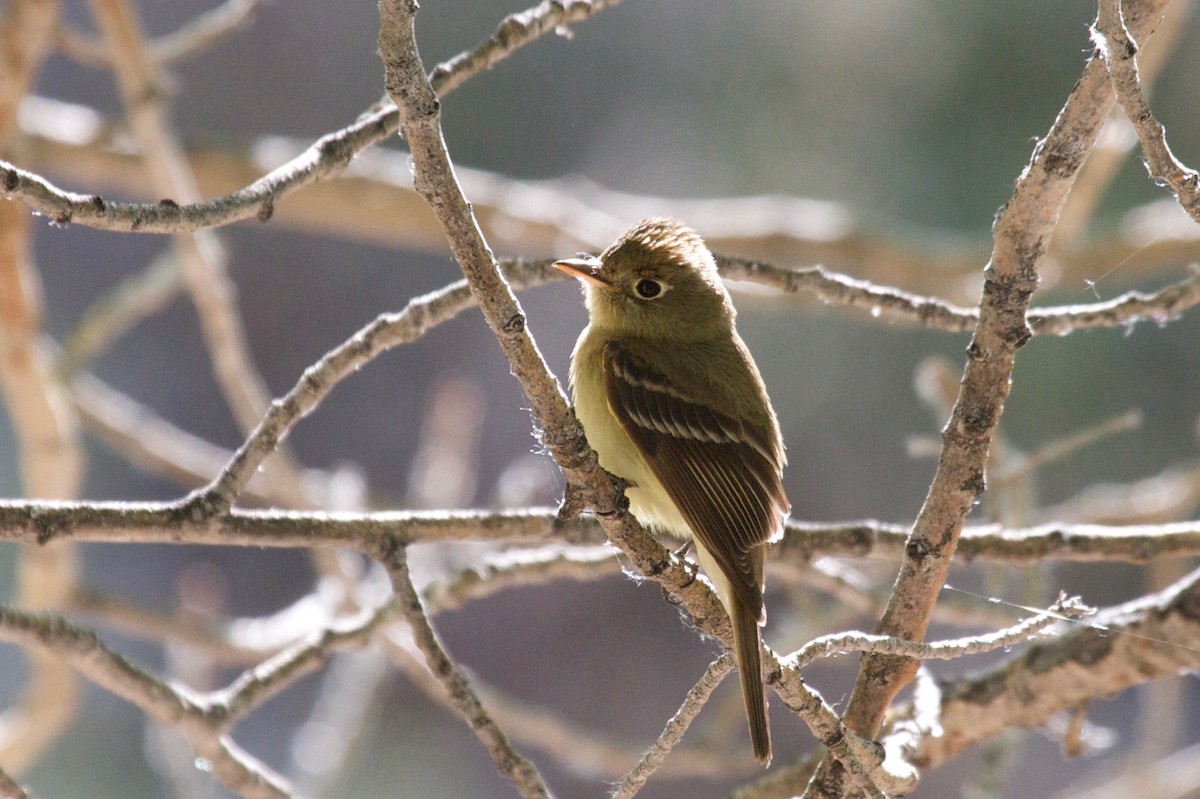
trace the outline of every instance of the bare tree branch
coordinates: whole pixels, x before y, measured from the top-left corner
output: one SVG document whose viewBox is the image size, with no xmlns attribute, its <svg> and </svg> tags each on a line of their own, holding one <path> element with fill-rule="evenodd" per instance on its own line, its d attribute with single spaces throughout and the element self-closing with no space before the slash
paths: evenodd
<svg viewBox="0 0 1200 799">
<path fill-rule="evenodd" d="M 649 778 L 663 763 L 682 738 L 713 692 L 733 669 L 734 664 L 731 656 L 727 653 L 708 666 L 701 678 L 688 693 L 682 706 L 668 722 L 663 732 L 638 763 L 608 795 L 613 799 L 631 799 L 638 794 Z"/>
<path fill-rule="evenodd" d="M 874 318 L 917 323 L 929 328 L 950 332 L 968 332 L 975 329 L 979 321 L 979 310 L 962 308 L 937 298 L 920 296 L 829 272 L 820 267 L 790 270 L 767 263 L 718 254 L 717 259 L 723 275 L 728 278 L 749 280 L 790 293 L 810 291 L 827 302 L 865 310 Z M 1110 300 L 1089 304 L 1029 308 L 1026 320 L 1033 335 L 1061 335 L 1083 329 L 1121 326 L 1144 318 L 1164 324 L 1200 303 L 1200 279 L 1193 276 L 1151 294 L 1132 291 Z"/>
<path fill-rule="evenodd" d="M 985 274 L 979 321 L 970 346 L 959 395 L 943 433 L 943 450 L 931 487 L 905 548 L 906 554 L 888 606 L 876 630 L 901 639 L 921 640 L 946 576 L 965 519 L 984 484 L 984 465 L 1008 393 L 1016 352 L 1032 335 L 1024 319 L 1038 280 L 1038 265 L 1047 248 L 1061 207 L 1084 156 L 1088 152 L 1114 99 L 1102 60 L 1092 58 L 1045 139 L 1039 143 L 1010 200 L 995 221 L 993 253 Z M 873 738 L 893 697 L 915 675 L 918 661 L 869 654 L 863 658 L 858 679 L 844 715 L 848 728 Z M 846 787 L 836 765 L 828 760 L 811 780 L 806 796 L 842 797 Z M 1148 35 L 1160 15 L 1161 5 L 1147 2 L 1138 32 Z"/>
<path fill-rule="evenodd" d="M 40 278 L 32 258 L 29 217 L 8 203 L 0 203 L 0 389 L 17 443 L 21 484 L 26 496 L 63 500 L 77 495 L 83 478 L 84 462 L 75 416 L 53 371 L 51 357 L 41 339 L 42 307 Z M 0 716 L 0 759 L 10 770 L 23 771 L 66 730 L 76 713 L 81 687 L 69 667 L 43 652 L 30 653 L 28 680 L 21 698 Z M 0 21 L 0 156 L 7 157 L 19 148 L 18 102 L 34 83 L 49 48 L 60 8 L 57 1 L 15 0 L 4 5 Z M 60 608 L 78 580 L 79 556 L 73 544 L 61 543 L 50 547 L 22 550 L 15 572 L 15 601 L 27 608 Z"/>
<path fill-rule="evenodd" d="M 810 641 L 798 650 L 785 658 L 788 668 L 802 668 L 815 660 L 855 652 L 868 652 L 923 660 L 936 660 L 953 659 L 990 652 L 1028 640 L 1057 621 L 1082 615 L 1088 610 L 1076 599 L 1062 599 L 1045 612 L 1005 629 L 966 638 L 928 643 L 857 632 L 824 635 Z"/>
<path fill-rule="evenodd" d="M 1200 589 L 1200 574 L 1194 572 L 1164 591 L 1106 610 L 1057 638 L 1031 646 L 1021 655 L 980 675 L 940 686 L 939 735 L 924 736 L 911 756 L 920 768 L 932 768 L 967 747 L 994 736 L 1007 729 L 1043 725 L 1051 716 L 1093 697 L 1105 696 L 1147 681 L 1196 669 L 1200 659 L 1200 630 L 1196 610 Z M 901 719 L 913 713 L 910 705 L 897 714 Z"/>
<path fill-rule="evenodd" d="M 207 707 L 202 703 L 165 684 L 105 647 L 94 635 L 56 618 L 0 608 L 0 639 L 54 655 L 77 670 L 82 676 L 130 702 L 164 725 L 178 726 L 189 738 L 198 756 L 208 761 L 215 776 L 227 787 L 249 799 L 286 799 L 292 795 L 284 780 L 238 748 L 235 744 L 211 725 Z"/>
<path fill-rule="evenodd" d="M 429 668 L 442 684 L 454 707 L 484 745 L 502 775 L 511 781 L 523 797 L 550 797 L 550 793 L 537 769 L 511 746 L 506 735 L 495 723 L 480 702 L 469 681 L 446 652 L 429 622 L 408 570 L 406 548 L 392 540 L 381 547 L 377 555 L 387 568 L 395 591 L 400 610 L 411 626 L 418 646 L 425 657 Z"/>
<path fill-rule="evenodd" d="M 1141 86 L 1136 59 L 1138 45 L 1134 35 L 1127 27 L 1123 17 L 1121 0 L 1100 0 L 1098 17 L 1092 31 L 1097 50 L 1107 68 L 1117 98 L 1138 135 L 1151 177 L 1169 186 L 1182 207 L 1194 219 L 1200 223 L 1200 175 L 1177 160 L 1167 144 L 1165 129 L 1154 116 Z"/>
<path fill-rule="evenodd" d="M 1061 214 L 1054 241 L 1056 259 L 1080 245 L 1079 237 L 1088 221 L 1092 216 L 1121 165 L 1138 145 L 1137 137 L 1121 109 L 1113 108 L 1104 124 L 1100 137 L 1083 165 Z M 1167 5 L 1164 15 L 1148 48 L 1139 54 L 1138 65 L 1142 86 L 1147 90 L 1177 47 L 1193 5 L 1191 0 L 1176 0 Z"/>
<path fill-rule="evenodd" d="M 195 514 L 195 507 L 182 502 L 57 502 L 0 499 L 0 539 L 35 544 L 66 540 L 115 543 L 187 543 L 203 545 L 291 548 L 349 547 L 369 554 L 383 539 L 392 538 L 408 543 L 488 541 L 539 545 L 534 551 L 499 554 L 487 569 L 502 584 L 520 584 L 539 579 L 610 569 L 601 549 L 561 549 L 564 543 L 601 547 L 607 539 L 599 520 L 587 517 L 564 521 L 548 508 L 502 511 L 399 511 L 366 513 L 236 509 L 210 516 Z M 964 529 L 957 553 L 964 559 L 1023 565 L 1047 560 L 1144 563 L 1155 557 L 1200 555 L 1200 521 L 1120 526 L 1053 524 L 1015 530 L 989 524 Z M 788 520 L 783 540 L 773 545 L 771 559 L 779 564 L 806 563 L 823 556 L 864 558 L 869 555 L 893 557 L 903 552 L 909 528 L 870 520 L 841 523 L 810 523 Z M 493 590 L 465 575 L 428 587 L 430 601 L 449 609 Z"/>
<path fill-rule="evenodd" d="M 242 189 L 208 202 L 198 202 L 189 196 L 166 199 L 156 205 L 107 201 L 97 195 L 87 196 L 61 190 L 39 176 L 0 161 L 0 179 L 5 191 L 59 224 L 75 223 L 126 232 L 171 233 L 200 230 L 251 218 L 267 221 L 281 197 L 310 183 L 340 173 L 356 153 L 398 132 L 400 120 L 395 107 L 385 105 L 367 112 L 353 124 L 319 139 L 300 155 Z M 549 31 L 584 20 L 608 6 L 616 4 L 617 0 L 548 0 L 527 12 L 511 15 L 503 21 L 497 33 L 472 50 L 435 69 L 432 79 L 434 90 L 443 95 Z"/>
</svg>

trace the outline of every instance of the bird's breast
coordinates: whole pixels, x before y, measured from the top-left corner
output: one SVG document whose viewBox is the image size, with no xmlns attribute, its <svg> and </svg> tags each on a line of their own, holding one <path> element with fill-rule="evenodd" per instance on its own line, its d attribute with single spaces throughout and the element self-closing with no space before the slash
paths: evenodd
<svg viewBox="0 0 1200 799">
<path fill-rule="evenodd" d="M 605 337 L 589 325 L 579 340 L 572 358 L 570 380 L 573 389 L 575 412 L 583 427 L 589 443 L 596 452 L 603 468 L 631 484 L 626 493 L 631 510 L 641 523 L 664 531 L 677 537 L 686 538 L 692 535 L 690 528 L 641 454 L 636 444 L 625 431 L 608 405 L 603 363 Z"/>
</svg>

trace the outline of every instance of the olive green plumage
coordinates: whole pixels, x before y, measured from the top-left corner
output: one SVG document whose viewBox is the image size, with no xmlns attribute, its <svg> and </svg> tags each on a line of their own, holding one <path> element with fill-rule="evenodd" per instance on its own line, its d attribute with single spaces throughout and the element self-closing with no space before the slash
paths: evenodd
<svg viewBox="0 0 1200 799">
<path fill-rule="evenodd" d="M 780 480 L 786 459 L 778 424 L 756 365 L 736 331 L 734 308 L 704 242 L 691 229 L 668 219 L 647 219 L 629 230 L 599 257 L 562 260 L 557 266 L 583 280 L 590 320 L 573 351 L 570 374 L 576 412 L 604 468 L 627 481 L 630 508 L 643 523 L 695 542 L 698 557 L 733 622 L 735 648 L 755 756 L 766 764 L 771 756 L 766 700 L 762 679 L 760 626 L 767 619 L 762 597 L 765 544 L 779 533 L 790 507 Z"/>
</svg>

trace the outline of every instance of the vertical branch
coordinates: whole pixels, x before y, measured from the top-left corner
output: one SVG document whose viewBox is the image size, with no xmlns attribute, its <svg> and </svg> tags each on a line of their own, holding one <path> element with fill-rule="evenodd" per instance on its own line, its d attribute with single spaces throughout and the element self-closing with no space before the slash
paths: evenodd
<svg viewBox="0 0 1200 799">
<path fill-rule="evenodd" d="M 0 203 L 0 387 L 20 449 L 20 472 L 24 494 L 35 498 L 66 499 L 76 496 L 82 479 L 83 461 L 75 416 L 65 391 L 52 372 L 52 357 L 40 340 L 41 302 L 39 278 L 29 253 L 29 215 L 15 203 Z M 24 697 L 0 718 L 0 761 L 17 772 L 29 766 L 69 725 L 80 697 L 78 682 L 70 668 L 45 652 L 30 654 L 30 674 Z M 60 5 L 53 0 L 14 0 L 4 6 L 0 28 L 0 150 L 6 159 L 18 148 L 17 106 L 32 84 L 52 40 Z M 16 602 L 28 608 L 62 607 L 74 589 L 78 573 L 76 545 L 62 541 L 51 546 L 23 549 L 17 569 Z"/>
<path fill-rule="evenodd" d="M 977 326 L 971 341 L 957 399 L 943 433 L 943 446 L 933 481 L 906 544 L 905 555 L 887 607 L 877 627 L 877 633 L 916 641 L 923 638 L 936 600 L 942 588 L 965 520 L 985 484 L 984 468 L 1010 385 L 1016 352 L 1032 336 L 1024 317 L 1038 282 L 1038 270 L 1067 193 L 1115 98 L 1103 59 L 1093 56 L 1045 139 L 1038 144 L 1030 162 L 1018 180 L 1012 199 L 998 216 L 993 228 L 993 251 L 987 267 Z M 844 716 L 848 728 L 860 734 L 875 737 L 891 699 L 915 677 L 919 662 L 903 657 L 873 654 L 863 656 L 859 674 Z M 821 796 L 842 796 L 844 789 L 840 766 L 827 759 L 810 784 L 810 790 Z M 1148 34 L 1161 15 L 1162 1 L 1151 0 L 1141 4 L 1141 30 Z"/>
<path fill-rule="evenodd" d="M 94 15 L 108 45 L 123 104 L 154 190 L 168 199 L 164 203 L 194 203 L 201 197 L 181 146 L 169 122 L 162 102 L 161 77 L 147 50 L 145 40 L 129 0 L 91 0 Z M 241 430 L 248 433 L 257 425 L 269 404 L 269 393 L 251 358 L 235 300 L 235 288 L 226 271 L 224 249 L 215 234 L 209 231 L 175 234 L 174 241 L 183 265 L 183 279 L 195 305 L 212 360 L 215 377 Z M 277 452 L 276 470 L 267 472 L 274 490 L 296 507 L 310 507 L 296 469 L 282 450 Z"/>
</svg>

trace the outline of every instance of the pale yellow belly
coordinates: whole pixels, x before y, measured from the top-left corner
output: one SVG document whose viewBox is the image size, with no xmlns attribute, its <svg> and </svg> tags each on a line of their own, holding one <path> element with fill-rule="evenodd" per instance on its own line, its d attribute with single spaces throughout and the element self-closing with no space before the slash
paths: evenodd
<svg viewBox="0 0 1200 799">
<path fill-rule="evenodd" d="M 626 491 L 631 510 L 642 524 L 656 528 L 680 538 L 692 537 L 691 530 L 634 444 L 609 409 L 604 384 L 602 358 L 603 343 L 593 341 L 586 334 L 580 341 L 573 358 L 571 374 L 577 416 L 582 424 L 589 443 L 598 454 L 600 465 L 608 471 L 632 484 Z"/>
<path fill-rule="evenodd" d="M 596 450 L 601 467 L 632 484 L 626 491 L 631 510 L 642 524 L 683 539 L 693 538 L 699 561 L 726 609 L 732 607 L 732 588 L 712 556 L 694 536 L 689 526 L 608 406 L 603 375 L 603 343 L 584 335 L 578 343 L 572 360 L 571 381 L 574 391 L 575 410 L 591 446 Z"/>
</svg>

